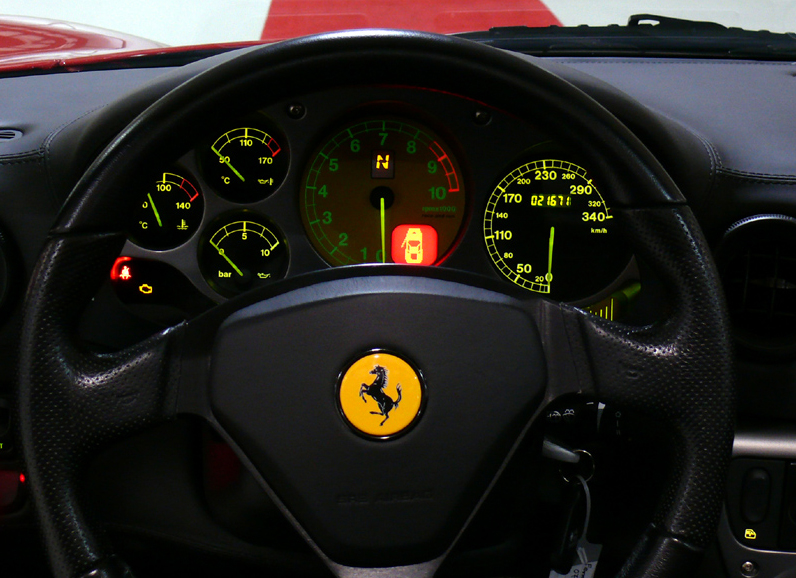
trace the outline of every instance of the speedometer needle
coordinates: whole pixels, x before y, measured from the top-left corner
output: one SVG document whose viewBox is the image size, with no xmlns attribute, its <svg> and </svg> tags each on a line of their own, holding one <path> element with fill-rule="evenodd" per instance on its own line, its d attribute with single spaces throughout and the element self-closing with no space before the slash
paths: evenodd
<svg viewBox="0 0 796 578">
<path fill-rule="evenodd" d="M 554 246 L 555 228 L 551 226 L 550 231 L 549 240 L 548 263 L 548 271 L 545 277 L 546 281 L 549 283 L 551 282 L 553 277 L 552 273 L 553 253 Z"/>
<path fill-rule="evenodd" d="M 381 236 L 382 258 L 382 263 L 386 262 L 385 226 L 385 200 L 384 196 L 380 196 L 380 226 Z"/>
<path fill-rule="evenodd" d="M 229 258 L 221 248 L 211 241 L 210 243 L 218 252 L 241 277 L 244 274 L 240 270 Z"/>
<path fill-rule="evenodd" d="M 147 196 L 149 200 L 151 206 L 155 215 L 159 226 L 162 227 L 162 222 L 158 212 L 152 199 L 151 194 L 148 193 Z"/>
<path fill-rule="evenodd" d="M 221 153 L 211 146 L 211 150 L 220 158 L 223 163 L 229 167 L 238 178 L 243 182 L 245 182 L 244 177 L 232 166 L 227 157 L 224 157 Z"/>
</svg>

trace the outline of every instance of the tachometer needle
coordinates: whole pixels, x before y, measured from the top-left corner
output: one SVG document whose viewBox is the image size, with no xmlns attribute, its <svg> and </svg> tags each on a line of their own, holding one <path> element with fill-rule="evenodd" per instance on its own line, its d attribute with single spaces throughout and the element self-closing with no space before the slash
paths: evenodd
<svg viewBox="0 0 796 578">
<path fill-rule="evenodd" d="M 229 258 L 224 252 L 221 248 L 211 241 L 210 243 L 218 252 L 241 277 L 244 274 L 240 270 Z"/>
<path fill-rule="evenodd" d="M 386 252 L 385 229 L 385 200 L 384 196 L 380 196 L 380 223 L 382 256 L 382 263 L 386 263 Z"/>
<path fill-rule="evenodd" d="M 553 277 L 552 272 L 553 255 L 555 232 L 555 228 L 551 226 L 550 231 L 549 240 L 548 263 L 548 271 L 545 277 L 546 281 L 549 283 L 551 282 Z"/>
<path fill-rule="evenodd" d="M 244 177 L 232 166 L 227 157 L 224 157 L 221 153 L 211 146 L 211 150 L 221 159 L 223 163 L 229 167 L 238 178 L 243 182 L 245 182 Z"/>
<path fill-rule="evenodd" d="M 147 196 L 149 201 L 157 220 L 159 227 L 163 227 L 162 222 L 158 212 L 152 198 L 150 193 L 148 193 Z"/>
</svg>

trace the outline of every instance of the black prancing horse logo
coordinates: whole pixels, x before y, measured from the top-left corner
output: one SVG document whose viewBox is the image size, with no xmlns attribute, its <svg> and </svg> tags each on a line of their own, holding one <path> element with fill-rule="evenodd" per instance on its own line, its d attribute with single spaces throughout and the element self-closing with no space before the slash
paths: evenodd
<svg viewBox="0 0 796 578">
<path fill-rule="evenodd" d="M 366 402 L 365 395 L 371 396 L 377 404 L 380 411 L 370 411 L 371 414 L 384 416 L 384 420 L 380 424 L 382 427 L 389 417 L 389 412 L 398 407 L 402 396 L 402 391 L 400 383 L 396 386 L 398 394 L 397 399 L 393 401 L 384 391 L 387 385 L 387 369 L 379 365 L 375 365 L 369 373 L 376 376 L 375 380 L 371 385 L 362 383 L 359 395 Z"/>
</svg>

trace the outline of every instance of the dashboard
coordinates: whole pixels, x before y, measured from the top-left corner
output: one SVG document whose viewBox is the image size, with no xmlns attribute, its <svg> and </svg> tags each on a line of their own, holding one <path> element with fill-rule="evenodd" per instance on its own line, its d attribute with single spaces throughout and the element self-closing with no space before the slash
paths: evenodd
<svg viewBox="0 0 796 578">
<path fill-rule="evenodd" d="M 596 317 L 638 328 L 679 306 L 667 300 L 664 283 L 632 246 L 618 217 L 627 191 L 616 185 L 615 168 L 595 161 L 590 149 L 601 144 L 582 140 L 542 116 L 521 118 L 463 91 L 387 82 L 364 82 L 310 91 L 280 87 L 274 99 L 249 95 L 165 138 L 168 145 L 142 157 L 125 180 L 124 239 L 79 325 L 80 336 L 90 348 L 111 353 L 170 327 L 322 275 L 354 275 L 394 264 L 430 275 L 459 274 L 526 304 L 539 299 L 565 303 Z M 531 59 L 517 54 L 517 67 L 530 61 L 583 90 L 639 138 L 685 196 L 717 261 L 733 322 L 739 406 L 738 428 L 721 526 L 699 575 L 724 578 L 751 560 L 761 576 L 780 578 L 794 563 L 796 524 L 788 515 L 794 502 L 796 334 L 792 322 L 796 306 L 796 166 L 792 154 L 796 124 L 789 105 L 796 65 L 773 62 L 624 58 Z M 14 491 L 0 509 L 8 575 L 47 576 L 25 487 L 25 467 L 14 437 L 11 411 L 25 286 L 36 277 L 38 254 L 74 199 L 68 197 L 100 152 L 146 109 L 184 82 L 253 49 L 241 49 L 179 66 L 123 68 L 0 77 L 0 297 L 0 482 L 13 478 Z M 192 564 L 213 574 L 257 575 L 263 568 L 302 575 L 325 575 L 313 553 L 214 430 L 182 417 L 106 450 L 90 465 L 84 490 L 96 498 L 106 528 L 127 557 L 153 576 Z M 615 542 L 600 563 L 616 571 L 628 553 L 623 532 L 643 526 L 662 471 L 641 441 L 644 420 L 610 407 L 596 437 L 620 448 L 601 457 L 617 474 L 595 481 L 595 532 Z M 545 525 L 504 523 L 517 510 L 547 519 L 561 500 L 543 475 L 530 491 L 542 505 L 528 506 L 523 498 L 530 469 L 541 468 L 531 447 L 518 450 L 529 462 L 512 464 L 446 575 L 488 575 L 496 558 L 508 560 L 505 572 L 549 575 L 515 562 L 528 540 L 545 552 L 556 548 Z M 566 439 L 572 422 L 580 434 L 596 407 L 566 402 L 545 414 L 544 425 Z M 425 504 L 423 494 L 397 493 L 386 501 Z M 261 340 L 283 341 L 281 333 Z"/>
<path fill-rule="evenodd" d="M 454 268 L 501 281 L 528 292 L 578 304 L 609 319 L 621 318 L 640 289 L 638 268 L 615 226 L 598 177 L 584 166 L 578 152 L 547 133 L 497 109 L 464 97 L 419 87 L 365 86 L 296 96 L 221 124 L 208 120 L 198 141 L 184 143 L 189 151 L 157 166 L 140 168 L 141 179 L 129 188 L 140 200 L 128 226 L 128 241 L 110 276 L 119 299 L 142 315 L 195 315 L 214 303 L 281 280 L 330 267 L 388 263 Z"/>
</svg>

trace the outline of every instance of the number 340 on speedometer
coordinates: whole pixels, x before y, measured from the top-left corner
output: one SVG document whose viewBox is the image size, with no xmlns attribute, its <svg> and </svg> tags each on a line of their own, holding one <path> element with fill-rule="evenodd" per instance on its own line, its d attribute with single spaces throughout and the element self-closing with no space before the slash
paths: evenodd
<svg viewBox="0 0 796 578">
<path fill-rule="evenodd" d="M 565 160 L 543 159 L 523 164 L 510 171 L 496 186 L 489 199 L 484 216 L 484 240 L 492 262 L 499 272 L 513 283 L 528 290 L 546 294 L 555 299 L 571 301 L 590 297 L 606 287 L 620 274 L 630 259 L 630 253 L 619 239 L 609 209 L 591 177 L 584 168 Z"/>
</svg>

